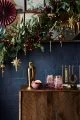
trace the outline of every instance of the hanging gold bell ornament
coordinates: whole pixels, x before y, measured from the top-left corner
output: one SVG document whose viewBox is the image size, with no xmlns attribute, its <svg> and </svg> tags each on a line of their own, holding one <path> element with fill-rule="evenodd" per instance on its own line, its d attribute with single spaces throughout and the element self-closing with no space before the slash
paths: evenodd
<svg viewBox="0 0 80 120">
<path fill-rule="evenodd" d="M 64 41 L 64 34 L 62 33 L 60 34 L 59 34 L 58 38 L 60 42 L 62 48 L 62 41 Z"/>
<path fill-rule="evenodd" d="M 12 63 L 15 68 L 15 69 L 17 73 L 18 67 L 19 67 L 21 62 L 19 61 L 21 60 L 16 57 L 11 63 Z"/>
<path fill-rule="evenodd" d="M 3 62 L 0 66 L 2 74 L 2 78 L 4 74 L 4 72 L 5 64 L 4 66 Z"/>
</svg>

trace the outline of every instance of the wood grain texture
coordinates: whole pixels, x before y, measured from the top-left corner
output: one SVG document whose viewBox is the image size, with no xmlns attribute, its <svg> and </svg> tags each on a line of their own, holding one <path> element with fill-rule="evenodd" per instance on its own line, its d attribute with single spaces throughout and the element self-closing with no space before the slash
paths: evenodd
<svg viewBox="0 0 80 120">
<path fill-rule="evenodd" d="M 20 105 L 21 113 L 21 120 L 80 120 L 80 91 L 76 90 L 67 91 L 61 90 L 63 91 L 55 90 L 57 91 L 51 90 L 32 90 L 30 91 L 24 90 L 19 92 L 21 92 L 21 101 Z"/>
</svg>

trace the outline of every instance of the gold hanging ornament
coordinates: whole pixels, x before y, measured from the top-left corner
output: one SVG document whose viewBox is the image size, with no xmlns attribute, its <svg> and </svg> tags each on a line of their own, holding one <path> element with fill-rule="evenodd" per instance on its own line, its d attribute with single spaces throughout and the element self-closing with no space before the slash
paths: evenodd
<svg viewBox="0 0 80 120">
<path fill-rule="evenodd" d="M 68 21 L 69 22 L 69 26 L 73 31 L 74 27 L 74 19 L 72 15 L 71 19 L 70 17 Z"/>
<path fill-rule="evenodd" d="M 2 78 L 4 74 L 4 72 L 5 64 L 4 66 L 3 62 L 0 66 L 2 74 Z"/>
<path fill-rule="evenodd" d="M 15 69 L 17 73 L 18 67 L 19 67 L 21 62 L 20 63 L 20 59 L 17 58 L 17 55 L 16 58 L 11 62 L 15 68 Z"/>
</svg>

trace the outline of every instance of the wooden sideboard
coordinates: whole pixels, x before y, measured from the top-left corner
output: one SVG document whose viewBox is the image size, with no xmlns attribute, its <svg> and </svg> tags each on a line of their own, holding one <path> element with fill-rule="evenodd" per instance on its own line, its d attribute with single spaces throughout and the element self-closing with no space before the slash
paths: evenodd
<svg viewBox="0 0 80 120">
<path fill-rule="evenodd" d="M 19 91 L 19 120 L 80 120 L 80 90 L 29 90 L 31 91 L 27 90 L 24 89 Z"/>
</svg>

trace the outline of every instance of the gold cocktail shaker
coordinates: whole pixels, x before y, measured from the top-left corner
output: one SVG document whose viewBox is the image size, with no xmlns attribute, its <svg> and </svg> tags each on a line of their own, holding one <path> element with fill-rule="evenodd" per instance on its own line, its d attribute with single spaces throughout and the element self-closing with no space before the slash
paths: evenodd
<svg viewBox="0 0 80 120">
<path fill-rule="evenodd" d="M 28 88 L 26 89 L 30 90 L 31 88 L 31 84 L 34 79 L 35 81 L 35 68 L 32 62 L 29 62 L 28 71 Z"/>
</svg>

